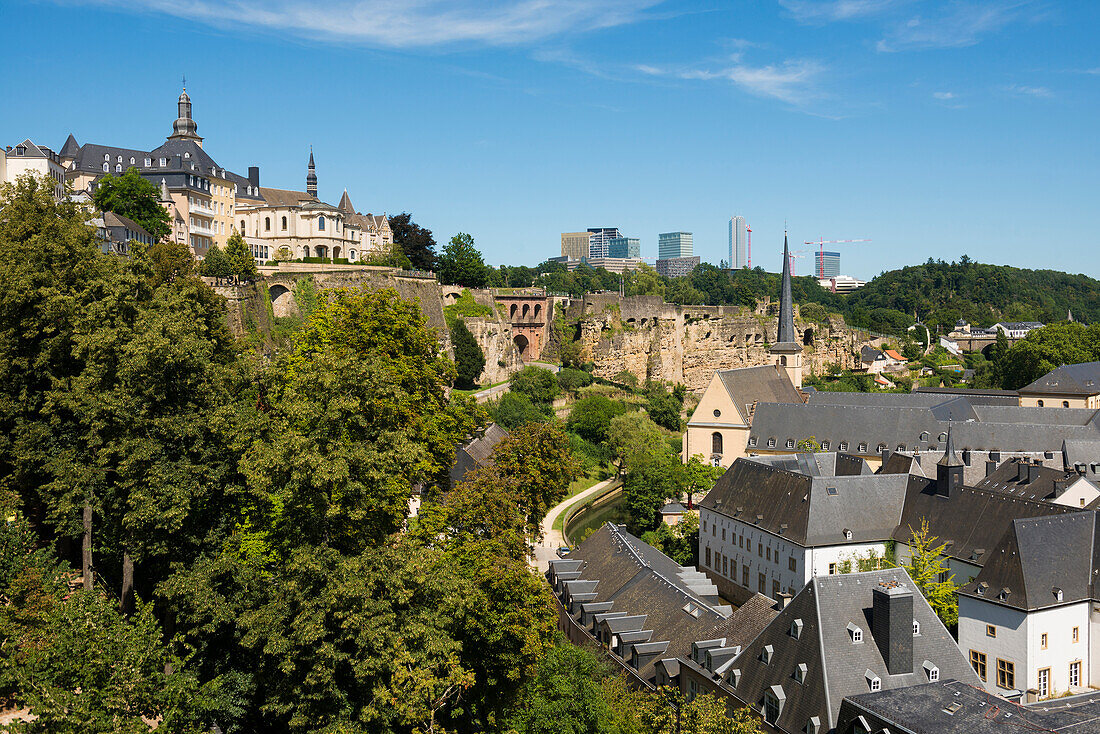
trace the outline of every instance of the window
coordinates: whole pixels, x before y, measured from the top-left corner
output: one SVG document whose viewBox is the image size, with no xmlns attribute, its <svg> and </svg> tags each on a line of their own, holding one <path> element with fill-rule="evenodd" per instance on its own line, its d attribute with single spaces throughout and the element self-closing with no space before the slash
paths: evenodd
<svg viewBox="0 0 1100 734">
<path fill-rule="evenodd" d="M 131 157 L 129 163 L 130 161 L 130 165 L 134 165 L 136 162 L 135 158 L 133 157 Z"/>
<path fill-rule="evenodd" d="M 983 682 L 987 680 L 987 658 L 985 653 L 973 650 L 970 650 L 970 663 L 975 672 Z"/>
<path fill-rule="evenodd" d="M 1076 626 L 1072 628 L 1072 642 L 1076 643 L 1080 641 L 1079 631 L 1079 627 Z"/>
<path fill-rule="evenodd" d="M 885 443 L 881 443 L 877 446 L 876 451 L 877 453 L 881 453 L 886 450 L 887 447 Z"/>
<path fill-rule="evenodd" d="M 270 231 L 271 229 L 271 221 L 270 217 L 265 217 L 265 231 Z"/>
<path fill-rule="evenodd" d="M 728 576 L 728 557 L 724 556 L 722 558 L 722 572 L 724 576 Z"/>
<path fill-rule="evenodd" d="M 920 624 L 918 620 L 914 619 L 913 622 L 913 636 L 920 636 Z"/>
<path fill-rule="evenodd" d="M 717 418 L 721 416 L 721 412 L 719 409 L 715 409 L 714 411 L 713 409 L 713 415 L 716 419 Z"/>
<path fill-rule="evenodd" d="M 772 645 L 765 645 L 762 649 L 759 658 L 760 661 L 766 664 L 770 663 L 771 659 L 774 649 Z"/>
<path fill-rule="evenodd" d="M 1041 647 L 1044 650 L 1048 648 L 1048 637 L 1047 633 L 1042 633 L 1040 637 L 1040 641 Z"/>
<path fill-rule="evenodd" d="M 828 496 L 838 496 L 838 489 L 835 487 L 827 487 L 826 490 Z"/>
<path fill-rule="evenodd" d="M 797 563 L 795 557 L 791 556 L 788 560 L 788 566 L 790 571 L 797 571 Z"/>
<path fill-rule="evenodd" d="M 828 451 L 829 449 L 830 444 L 828 440 L 826 440 L 821 442 L 821 447 L 823 451 Z"/>
<path fill-rule="evenodd" d="M 745 588 L 749 588 L 750 578 L 750 572 L 748 564 L 743 566 L 742 579 L 742 584 Z"/>
<path fill-rule="evenodd" d="M 837 565 L 834 561 L 833 563 L 829 563 L 828 567 L 828 571 L 829 575 L 835 575 L 837 572 Z"/>
<path fill-rule="evenodd" d="M 318 219 L 318 230 L 324 231 L 326 227 L 325 217 L 322 214 Z"/>
<path fill-rule="evenodd" d="M 152 164 L 151 158 L 146 157 L 144 160 L 144 167 L 151 167 L 151 162 Z"/>
<path fill-rule="evenodd" d="M 763 573 L 758 573 L 758 591 L 762 594 L 767 594 L 766 581 L 766 575 Z"/>
<path fill-rule="evenodd" d="M 1063 401 L 1062 403 L 1062 407 L 1065 408 L 1069 408 L 1069 402 L 1067 401 Z"/>
<path fill-rule="evenodd" d="M 244 235 L 246 230 L 245 225 L 245 221 L 241 219 L 240 224 L 240 231 L 242 235 Z"/>
<path fill-rule="evenodd" d="M 771 724 L 775 724 L 780 714 L 780 707 L 778 699 L 770 689 L 764 693 L 763 716 L 765 721 Z"/>
<path fill-rule="evenodd" d="M 758 557 L 762 558 L 764 554 L 763 553 L 764 547 L 762 543 L 758 543 L 757 547 L 758 549 Z M 770 557 L 770 548 L 769 550 L 769 559 Z"/>
<path fill-rule="evenodd" d="M 281 220 L 281 227 L 283 231 L 287 231 L 288 224 L 287 217 L 283 216 Z M 354 253 L 353 256 L 354 258 Z"/>
<path fill-rule="evenodd" d="M 776 445 L 776 440 L 774 437 L 770 437 L 768 440 L 767 444 L 769 448 L 774 448 Z"/>
<path fill-rule="evenodd" d="M 105 162 L 104 164 L 103 162 L 103 171 L 105 172 L 109 172 L 110 170 L 110 164 Z"/>
<path fill-rule="evenodd" d="M 711 563 L 711 550 L 708 546 L 705 550 L 705 565 L 710 567 Z"/>
<path fill-rule="evenodd" d="M 104 160 L 109 162 L 110 160 L 110 155 L 105 153 Z"/>
<path fill-rule="evenodd" d="M 115 168 L 115 172 L 117 173 L 121 173 L 122 172 L 122 168 L 121 164 L 116 164 Z"/>
<path fill-rule="evenodd" d="M 738 541 L 739 547 L 744 547 L 744 536 L 738 536 Z"/>
<path fill-rule="evenodd" d="M 717 454 L 723 454 L 723 438 L 721 432 L 714 432 L 712 435 L 712 453 Z"/>
<path fill-rule="evenodd" d="M 935 682 L 939 680 L 939 669 L 931 661 L 925 660 L 923 666 L 926 671 L 929 682 Z"/>
<path fill-rule="evenodd" d="M 781 589 L 779 581 L 773 579 L 772 586 L 773 595 L 772 593 L 773 598 L 778 598 L 781 592 Z"/>
<path fill-rule="evenodd" d="M 839 446 L 839 450 L 843 452 L 848 450 L 848 442 L 840 442 Z"/>
<path fill-rule="evenodd" d="M 997 685 L 1001 688 L 1011 690 L 1015 689 L 1015 670 L 1013 662 L 997 658 Z"/>
<path fill-rule="evenodd" d="M 799 639 L 804 625 L 802 619 L 797 618 L 792 621 L 788 631 L 789 636 L 796 640 Z"/>
<path fill-rule="evenodd" d="M 1048 668 L 1038 669 L 1037 684 L 1038 698 L 1043 699 L 1049 697 L 1050 687 L 1050 669 Z"/>
<path fill-rule="evenodd" d="M 770 563 L 771 559 L 771 548 L 767 546 L 766 551 L 766 558 Z"/>
<path fill-rule="evenodd" d="M 1076 687 L 1080 686 L 1081 668 L 1081 661 L 1076 661 L 1069 664 L 1069 687 Z"/>
<path fill-rule="evenodd" d="M 986 632 L 987 636 L 995 638 L 997 635 L 996 626 L 987 624 L 986 627 Z"/>
<path fill-rule="evenodd" d="M 750 437 L 748 440 L 748 446 L 751 447 L 756 447 L 757 445 L 757 438 L 755 437 Z"/>
<path fill-rule="evenodd" d="M 786 448 L 791 449 L 795 448 L 795 443 L 793 439 L 789 438 L 786 441 Z"/>
<path fill-rule="evenodd" d="M 881 690 L 881 678 L 875 675 L 868 670 L 866 675 L 868 682 L 870 691 L 875 692 Z"/>
<path fill-rule="evenodd" d="M 159 165 L 163 167 L 167 165 L 167 160 L 165 157 L 161 157 L 159 161 Z"/>
<path fill-rule="evenodd" d="M 117 163 L 122 163 L 123 161 L 123 157 L 120 155 L 118 155 L 117 158 Z"/>
<path fill-rule="evenodd" d="M 862 644 L 863 641 L 862 636 L 862 629 L 854 623 L 849 623 L 847 627 L 849 633 L 854 644 Z"/>
</svg>

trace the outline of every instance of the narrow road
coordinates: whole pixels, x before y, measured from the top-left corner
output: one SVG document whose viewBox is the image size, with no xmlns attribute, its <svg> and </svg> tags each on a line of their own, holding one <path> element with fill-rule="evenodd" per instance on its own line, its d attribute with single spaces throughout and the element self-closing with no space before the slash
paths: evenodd
<svg viewBox="0 0 1100 734">
<path fill-rule="evenodd" d="M 557 517 L 578 501 L 600 493 L 617 480 L 613 478 L 595 484 L 590 488 L 564 500 L 548 511 L 542 523 L 543 540 L 534 546 L 534 557 L 531 564 L 541 573 L 545 573 L 549 567 L 549 561 L 557 557 L 557 549 L 565 544 L 562 533 L 553 528 Z"/>
</svg>

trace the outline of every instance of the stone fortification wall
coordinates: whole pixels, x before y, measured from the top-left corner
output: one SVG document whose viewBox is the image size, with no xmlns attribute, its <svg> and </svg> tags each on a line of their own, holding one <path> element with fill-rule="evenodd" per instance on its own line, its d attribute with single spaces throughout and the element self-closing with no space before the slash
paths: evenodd
<svg viewBox="0 0 1100 734">
<path fill-rule="evenodd" d="M 609 378 L 626 369 L 640 380 L 651 379 L 682 383 L 696 392 L 705 389 L 715 370 L 768 364 L 773 361 L 766 349 L 776 339 L 777 323 L 776 305 L 765 301 L 755 309 L 733 306 L 681 306 L 665 303 L 658 296 L 637 296 L 621 298 L 616 294 L 596 294 L 571 302 L 564 315 L 572 328 L 566 328 L 566 336 L 579 342 L 582 361 L 592 362 L 598 375 Z M 828 362 L 848 368 L 857 365 L 859 349 L 869 335 L 851 329 L 836 315 L 823 324 L 802 321 L 796 317 L 796 323 L 804 349 L 806 372 L 822 372 Z"/>
</svg>

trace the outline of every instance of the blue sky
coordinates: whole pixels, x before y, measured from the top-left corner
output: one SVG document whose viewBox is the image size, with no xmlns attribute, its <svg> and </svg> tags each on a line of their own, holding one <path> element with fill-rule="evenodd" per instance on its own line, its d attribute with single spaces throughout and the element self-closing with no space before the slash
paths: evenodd
<svg viewBox="0 0 1100 734">
<path fill-rule="evenodd" d="M 410 213 L 442 243 L 458 230 L 472 233 L 490 263 L 534 264 L 558 253 L 560 232 L 613 225 L 642 240 L 643 255 L 654 257 L 659 231 L 694 231 L 697 254 L 714 263 L 727 256 L 727 218 L 743 213 L 753 228 L 753 263 L 777 270 L 785 220 L 793 240 L 872 238 L 845 251 L 841 270 L 858 278 L 931 257 L 953 260 L 965 253 L 981 261 L 1100 274 L 1099 195 L 1100 3 L 1035 0 L 753 0 L 748 2 L 623 0 L 113 0 L 74 2 L 3 0 L 9 30 L 0 49 L 0 142 L 10 146 L 26 137 L 59 148 L 70 131 L 82 142 L 153 148 L 170 132 L 181 76 L 186 74 L 200 133 L 214 159 L 238 173 L 259 164 L 263 185 L 303 189 L 309 145 L 315 148 L 322 198 L 334 203 L 346 187 L 359 210 Z M 811 259 L 798 259 L 795 272 L 809 272 Z"/>
</svg>

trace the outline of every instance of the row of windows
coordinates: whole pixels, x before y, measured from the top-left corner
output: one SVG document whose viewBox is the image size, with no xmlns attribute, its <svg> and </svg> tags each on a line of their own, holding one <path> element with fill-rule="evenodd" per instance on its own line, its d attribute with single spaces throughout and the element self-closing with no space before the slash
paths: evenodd
<svg viewBox="0 0 1100 734">
<path fill-rule="evenodd" d="M 1062 408 L 1069 408 L 1070 406 L 1069 401 L 1064 400 L 1062 403 Z M 1044 400 L 1041 399 L 1037 401 L 1038 407 L 1044 407 Z"/>
<path fill-rule="evenodd" d="M 840 441 L 836 450 L 843 452 L 849 451 L 849 441 Z M 778 444 L 777 437 L 768 437 L 766 444 L 768 448 L 776 448 Z M 790 449 L 796 448 L 796 440 L 788 437 L 785 441 L 785 448 Z M 866 442 L 860 442 L 858 446 L 858 453 L 866 453 L 870 444 Z M 758 447 L 759 438 L 755 436 L 751 436 L 748 441 L 748 447 Z M 831 441 L 823 440 L 820 445 L 822 450 L 827 451 L 831 450 Z M 889 447 L 886 443 L 880 442 L 876 448 L 876 452 L 880 453 Z M 926 443 L 929 439 L 929 432 L 923 432 L 920 436 L 920 441 Z M 898 444 L 896 451 L 908 451 L 906 444 Z M 940 442 L 946 441 L 947 433 L 940 433 Z"/>
</svg>

